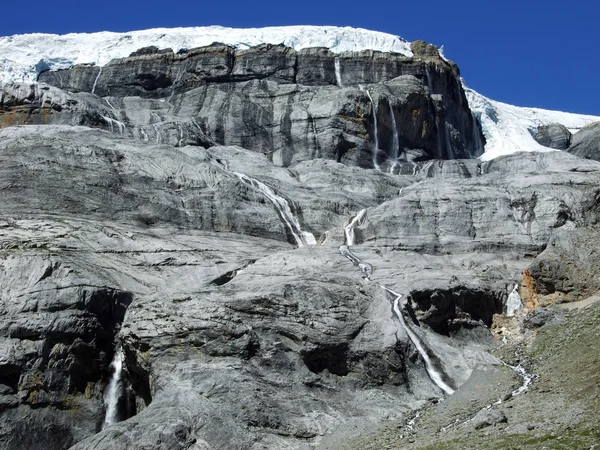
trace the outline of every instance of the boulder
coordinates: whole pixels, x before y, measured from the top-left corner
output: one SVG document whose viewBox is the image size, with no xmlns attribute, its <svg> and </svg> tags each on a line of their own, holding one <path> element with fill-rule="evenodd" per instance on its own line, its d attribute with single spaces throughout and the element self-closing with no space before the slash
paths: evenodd
<svg viewBox="0 0 600 450">
<path fill-rule="evenodd" d="M 573 135 L 573 139 L 572 144 L 568 151 L 571 153 L 586 159 L 592 159 L 600 162 L 600 122 L 596 122 L 583 128 Z"/>
<path fill-rule="evenodd" d="M 566 150 L 571 145 L 571 132 L 563 125 L 554 122 L 553 124 L 545 125 L 535 128 L 537 129 L 531 131 L 533 138 L 541 145 L 551 148 L 561 150 Z"/>
</svg>

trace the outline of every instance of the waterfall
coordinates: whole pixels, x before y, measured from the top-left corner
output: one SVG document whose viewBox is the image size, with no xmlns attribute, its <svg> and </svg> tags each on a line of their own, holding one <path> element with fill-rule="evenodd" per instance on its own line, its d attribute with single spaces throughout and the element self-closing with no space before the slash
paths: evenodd
<svg viewBox="0 0 600 450">
<path fill-rule="evenodd" d="M 320 158 L 321 154 L 318 139 L 314 118 L 311 117 L 311 122 L 313 135 L 314 139 L 315 151 L 314 155 L 318 158 Z"/>
<path fill-rule="evenodd" d="M 100 67 L 98 74 L 95 79 L 92 88 L 91 93 L 94 94 L 97 83 L 100 76 L 102 72 L 102 67 Z"/>
<path fill-rule="evenodd" d="M 233 172 L 243 183 L 256 189 L 257 189 L 267 197 L 275 207 L 279 213 L 285 224 L 292 234 L 298 246 L 301 247 L 307 245 L 315 245 L 316 241 L 315 236 L 308 232 L 302 231 L 298 220 L 293 214 L 287 200 L 277 194 L 269 187 L 263 183 L 242 173 Z"/>
<path fill-rule="evenodd" d="M 366 216 L 366 209 L 362 209 L 351 221 L 344 229 L 346 240 L 346 245 L 351 246 L 355 245 L 355 237 L 354 228 L 359 225 L 363 222 Z"/>
<path fill-rule="evenodd" d="M 443 379 L 444 374 L 436 369 L 424 345 L 416 334 L 405 321 L 399 307 L 399 301 L 402 295 L 397 293 L 382 285 L 377 285 L 393 296 L 394 296 L 393 310 L 403 328 L 406 332 L 409 339 L 415 347 L 425 362 L 426 370 L 431 380 L 444 392 L 450 396 L 454 391 Z M 351 251 L 350 245 L 354 245 L 354 228 L 363 221 L 366 215 L 366 209 L 362 209 L 344 229 L 346 237 L 346 245 L 340 245 L 339 250 L 340 254 L 348 259 L 364 273 L 367 280 L 372 281 L 373 265 L 364 262 Z"/>
<path fill-rule="evenodd" d="M 479 153 L 480 154 L 482 154 L 484 150 L 484 145 L 481 136 L 481 132 L 479 127 L 478 124 L 479 123 L 474 113 L 472 111 L 471 113 L 473 121 L 473 138 L 475 145 L 475 155 Z"/>
<path fill-rule="evenodd" d="M 339 87 L 343 87 L 341 75 L 340 61 L 338 57 L 335 57 L 334 62 L 335 70 L 336 82 Z"/>
<path fill-rule="evenodd" d="M 510 293 L 506 302 L 506 315 L 509 317 L 513 316 L 516 311 L 522 308 L 522 300 L 518 292 L 518 284 L 515 285 L 511 293 Z"/>
<path fill-rule="evenodd" d="M 109 124 L 111 133 L 115 131 L 114 130 L 115 124 L 119 131 L 119 134 L 124 134 L 126 127 L 124 123 L 120 121 L 111 118 L 107 116 L 100 116 Z"/>
<path fill-rule="evenodd" d="M 433 93 L 433 87 L 430 73 L 430 69 L 429 66 L 426 66 L 425 69 L 425 74 L 427 82 L 427 85 L 431 96 Z"/>
<path fill-rule="evenodd" d="M 118 348 L 115 353 L 113 360 L 110 365 L 113 371 L 108 387 L 104 395 L 104 401 L 106 412 L 104 423 L 104 427 L 115 423 L 120 420 L 118 410 L 118 403 L 122 393 L 123 388 L 122 383 L 122 352 L 120 348 Z"/>
<path fill-rule="evenodd" d="M 392 161 L 393 163 L 390 168 L 390 173 L 393 173 L 393 168 L 397 165 L 400 149 L 398 133 L 394 112 L 391 101 L 388 97 L 388 103 L 390 112 L 390 116 L 392 124 L 392 147 L 391 151 L 392 155 Z"/>
<path fill-rule="evenodd" d="M 446 122 L 444 124 L 445 136 L 445 140 L 448 157 L 451 161 L 455 159 L 451 140 L 450 131 Z"/>
<path fill-rule="evenodd" d="M 437 135 L 437 159 L 442 159 L 443 155 L 442 141 L 441 134 L 440 122 L 439 118 L 439 114 L 436 114 L 435 123 L 436 123 Z"/>
<path fill-rule="evenodd" d="M 513 391 L 511 395 L 514 397 L 523 393 L 527 391 L 528 388 L 533 382 L 537 375 L 527 372 L 520 362 L 517 366 L 508 366 L 515 371 L 516 374 L 523 378 L 523 384 L 517 389 Z"/>
<path fill-rule="evenodd" d="M 408 326 L 399 308 L 399 300 L 402 296 L 383 286 L 381 287 L 395 297 L 393 309 L 401 324 L 405 330 L 409 338 L 425 362 L 427 372 L 433 382 L 441 389 L 449 395 L 454 393 L 454 390 L 443 381 L 442 375 L 434 366 L 423 344 L 418 337 Z"/>
<path fill-rule="evenodd" d="M 373 164 L 375 169 L 380 170 L 380 168 L 377 162 L 377 154 L 379 146 L 378 137 L 378 127 L 376 111 L 375 105 L 369 91 L 366 89 L 364 89 L 371 103 L 372 112 L 373 116 L 374 128 L 374 136 L 373 159 Z M 361 89 L 363 89 L 362 87 L 361 85 Z"/>
<path fill-rule="evenodd" d="M 348 259 L 364 273 L 367 280 L 371 281 L 372 271 L 373 273 L 373 268 L 371 264 L 364 262 L 351 251 L 348 245 L 341 245 L 339 249 L 340 254 Z"/>
</svg>

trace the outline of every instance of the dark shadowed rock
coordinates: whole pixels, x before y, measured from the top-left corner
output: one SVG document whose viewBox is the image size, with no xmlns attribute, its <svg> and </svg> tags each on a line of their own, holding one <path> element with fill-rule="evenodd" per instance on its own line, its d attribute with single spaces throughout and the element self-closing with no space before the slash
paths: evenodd
<svg viewBox="0 0 600 450">
<path fill-rule="evenodd" d="M 566 150 L 571 145 L 571 133 L 565 126 L 557 123 L 541 126 L 531 131 L 532 136 L 539 144 L 543 146 L 560 150 Z"/>
<path fill-rule="evenodd" d="M 586 159 L 600 160 L 600 122 L 596 122 L 583 128 L 575 134 L 573 136 L 572 144 L 568 151 L 576 155 Z"/>
<path fill-rule="evenodd" d="M 561 323 L 563 319 L 562 315 L 559 311 L 543 307 L 539 307 L 532 311 L 525 317 L 524 321 L 524 325 L 529 328 L 537 328 L 541 327 L 545 325 L 555 325 Z"/>
</svg>

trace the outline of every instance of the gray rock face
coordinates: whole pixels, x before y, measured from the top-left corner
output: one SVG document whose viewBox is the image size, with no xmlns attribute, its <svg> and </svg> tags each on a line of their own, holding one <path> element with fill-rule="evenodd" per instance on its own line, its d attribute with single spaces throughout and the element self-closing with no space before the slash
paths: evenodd
<svg viewBox="0 0 600 450">
<path fill-rule="evenodd" d="M 64 111 L 45 112 L 44 123 L 75 123 L 101 127 L 145 141 L 178 145 L 237 145 L 266 154 L 278 165 L 287 166 L 294 162 L 322 157 L 362 167 L 387 166 L 419 150 L 423 159 L 471 157 L 482 153 L 483 136 L 469 109 L 456 66 L 440 58 L 435 49 L 418 58 L 372 51 L 350 52 L 335 55 L 327 49 L 317 48 L 296 51 L 281 45 L 263 45 L 240 51 L 219 43 L 211 46 L 177 52 L 150 48 L 102 67 L 78 66 L 72 69 L 40 74 L 40 81 L 70 92 L 84 105 L 74 108 L 61 104 Z M 15 123 L 41 123 L 32 121 L 15 106 L 11 106 L 10 119 Z M 5 86 L 6 97 L 17 98 L 13 91 L 25 88 Z M 68 119 L 56 117 L 67 114 Z"/>
<path fill-rule="evenodd" d="M 561 322 L 565 318 L 557 311 L 552 309 L 540 307 L 530 312 L 524 320 L 524 325 L 529 328 L 536 328 L 541 327 L 545 325 L 555 325 Z"/>
<path fill-rule="evenodd" d="M 493 343 L 487 328 L 526 268 L 537 292 L 567 292 L 574 299 L 598 288 L 594 281 L 598 243 L 600 164 L 563 152 L 515 154 L 484 163 L 472 159 L 428 160 L 473 155 L 476 129 L 458 79 L 458 69 L 425 43 L 414 43 L 415 59 L 369 51 L 334 55 L 324 49 L 293 50 L 272 44 L 241 51 L 220 44 L 178 52 L 146 48 L 102 68 L 84 66 L 42 75 L 43 85 L 3 84 L 0 105 L 0 407 L 0 447 L 8 449 L 101 449 L 310 448 L 327 436 L 331 443 L 350 430 L 398 417 L 462 385 L 475 370 L 501 364 L 487 352 Z M 123 353 L 117 410 L 123 420 L 104 426 L 114 355 Z"/>
<path fill-rule="evenodd" d="M 506 415 L 503 410 L 493 409 L 484 409 L 479 412 L 473 419 L 473 426 L 476 430 L 480 429 L 501 423 L 505 423 L 508 421 Z"/>
<path fill-rule="evenodd" d="M 596 244 L 600 236 L 596 227 L 592 228 L 578 229 L 574 228 L 557 231 L 543 252 L 538 255 L 529 268 L 531 275 L 535 282 L 535 289 L 538 294 L 548 296 L 557 296 L 568 301 L 576 300 L 594 295 L 600 288 L 600 279 L 597 272 L 600 262 Z M 600 202 L 593 201 L 584 207 L 597 216 L 598 205 Z"/>
<path fill-rule="evenodd" d="M 553 124 L 541 126 L 536 129 L 531 131 L 532 137 L 541 145 L 560 150 L 566 150 L 571 145 L 571 132 L 563 125 L 556 123 Z"/>
<path fill-rule="evenodd" d="M 406 326 L 420 338 L 448 383 L 459 387 L 475 368 L 498 364 L 486 351 L 490 343 L 481 333 L 515 284 L 548 239 L 562 239 L 561 229 L 590 230 L 599 219 L 593 205 L 600 174 L 600 164 L 563 153 L 512 155 L 477 167 L 477 160 L 400 164 L 397 175 L 365 170 L 327 160 L 308 160 L 287 168 L 277 168 L 263 155 L 236 147 L 180 147 L 149 145 L 105 131 L 67 125 L 28 126 L 0 130 L 0 184 L 3 194 L 0 251 L 1 268 L 0 375 L 2 413 L 0 439 L 4 448 L 80 448 L 215 448 L 303 447 L 317 443 L 324 434 L 341 433 L 353 419 L 364 425 L 397 416 L 442 392 L 428 375 L 426 364 L 409 339 Z M 128 419 L 102 429 L 105 409 L 103 399 L 111 373 L 108 366 L 118 346 L 124 351 L 123 383 L 131 404 Z M 322 245 L 297 248 L 281 213 L 261 191 L 240 181 L 237 172 L 259 179 L 289 203 L 303 230 L 312 232 Z M 362 208 L 367 208 L 365 219 L 355 227 L 354 255 L 374 268 L 369 281 L 337 249 L 344 241 L 344 227 Z M 399 323 L 380 284 L 404 295 L 405 325 Z M 568 220 L 561 221 L 561 202 L 568 206 Z M 33 439 L 50 432 L 50 439 Z"/>
<path fill-rule="evenodd" d="M 583 158 L 599 161 L 600 159 L 600 123 L 596 122 L 585 127 L 576 133 L 573 137 L 572 144 L 568 151 Z"/>
</svg>

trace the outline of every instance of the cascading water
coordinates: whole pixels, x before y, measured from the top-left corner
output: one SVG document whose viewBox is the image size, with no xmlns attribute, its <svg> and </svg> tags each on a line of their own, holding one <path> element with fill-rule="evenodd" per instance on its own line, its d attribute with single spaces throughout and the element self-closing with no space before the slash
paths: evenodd
<svg viewBox="0 0 600 450">
<path fill-rule="evenodd" d="M 374 127 L 373 160 L 373 164 L 375 169 L 380 170 L 380 168 L 377 162 L 377 155 L 379 147 L 378 136 L 378 126 L 376 110 L 375 105 L 372 98 L 370 93 L 367 89 L 360 85 L 361 90 L 365 91 L 370 101 L 372 111 Z"/>
<path fill-rule="evenodd" d="M 100 77 L 102 73 L 102 67 L 100 67 L 98 74 L 95 79 L 92 88 L 91 93 L 94 94 L 95 92 L 95 90 L 98 80 Z"/>
<path fill-rule="evenodd" d="M 430 70 L 429 66 L 426 66 L 425 69 L 425 74 L 427 82 L 428 90 L 429 88 L 430 95 L 433 94 L 433 87 L 431 77 Z"/>
<path fill-rule="evenodd" d="M 366 209 L 362 209 L 351 221 L 344 229 L 346 240 L 346 245 L 351 246 L 355 245 L 355 235 L 354 228 L 360 225 L 364 220 L 366 216 Z"/>
<path fill-rule="evenodd" d="M 110 365 L 113 371 L 108 387 L 104 395 L 104 401 L 106 412 L 104 423 L 104 427 L 115 423 L 120 420 L 118 408 L 118 404 L 123 390 L 122 379 L 122 352 L 120 348 L 118 348 L 115 353 L 113 360 Z"/>
<path fill-rule="evenodd" d="M 359 258 L 350 250 L 350 246 L 355 245 L 355 237 L 354 228 L 362 223 L 366 217 L 366 209 L 362 209 L 351 221 L 348 225 L 344 227 L 344 231 L 346 239 L 346 244 L 339 247 L 340 254 L 348 259 L 364 273 L 366 279 L 371 280 L 373 269 L 372 265 L 364 262 Z"/>
<path fill-rule="evenodd" d="M 315 157 L 320 158 L 321 156 L 320 147 L 319 145 L 317 132 L 314 119 L 312 118 L 310 119 L 311 123 L 314 140 L 315 150 L 315 154 L 314 152 Z"/>
<path fill-rule="evenodd" d="M 394 297 L 393 310 L 403 328 L 406 332 L 409 338 L 425 362 L 426 370 L 432 381 L 444 392 L 449 395 L 453 394 L 454 390 L 443 380 L 443 373 L 437 370 L 419 337 L 416 334 L 407 324 L 400 310 L 399 301 L 402 295 L 395 292 L 383 285 L 379 284 L 377 285 Z M 350 246 L 355 244 L 354 228 L 362 223 L 366 217 L 366 209 L 362 209 L 344 229 L 346 240 L 346 244 L 339 247 L 340 254 L 348 259 L 364 273 L 367 280 L 372 281 L 371 278 L 373 271 L 372 265 L 364 262 L 359 258 L 350 250 Z"/>
<path fill-rule="evenodd" d="M 335 70 L 336 82 L 339 87 L 343 86 L 342 82 L 341 73 L 340 61 L 338 57 L 335 57 L 334 62 Z"/>
<path fill-rule="evenodd" d="M 399 308 L 399 300 L 403 296 L 383 286 L 380 286 L 385 290 L 392 295 L 395 296 L 393 308 L 394 312 L 398 318 L 402 326 L 406 332 L 409 338 L 425 362 L 427 372 L 432 381 L 447 394 L 450 395 L 454 393 L 454 390 L 444 382 L 442 375 L 434 366 L 424 346 L 418 337 L 410 328 L 405 321 L 403 316 Z"/>
<path fill-rule="evenodd" d="M 345 257 L 349 260 L 363 272 L 367 280 L 371 281 L 372 271 L 373 273 L 373 268 L 371 264 L 364 262 L 351 251 L 348 245 L 341 245 L 339 249 L 340 254 Z"/>
<path fill-rule="evenodd" d="M 446 148 L 448 157 L 451 161 L 455 159 L 454 152 L 451 140 L 450 131 L 448 125 L 444 122 L 445 138 Z"/>
<path fill-rule="evenodd" d="M 506 302 L 506 315 L 509 317 L 514 316 L 515 312 L 523 307 L 522 300 L 518 292 L 518 284 L 515 285 L 512 291 L 509 295 Z"/>
<path fill-rule="evenodd" d="M 301 247 L 307 245 L 316 245 L 316 240 L 313 234 L 301 230 L 300 224 L 298 220 L 293 214 L 287 200 L 277 194 L 269 187 L 263 183 L 242 173 L 233 172 L 243 183 L 256 189 L 257 189 L 266 196 L 277 209 L 285 224 L 292 234 L 298 246 Z"/>
<path fill-rule="evenodd" d="M 436 126 L 437 131 L 438 129 L 437 138 L 437 159 L 442 159 L 443 157 L 443 145 L 441 135 L 441 128 L 440 124 L 439 115 L 436 114 L 435 120 Z"/>
<path fill-rule="evenodd" d="M 115 125 L 118 129 L 120 134 L 124 134 L 126 127 L 124 123 L 120 121 L 114 119 L 107 116 L 101 116 L 103 120 L 104 120 L 109 124 L 111 133 L 112 132 L 114 132 Z"/>
<path fill-rule="evenodd" d="M 395 167 L 398 163 L 398 159 L 400 151 L 399 139 L 398 134 L 397 126 L 394 112 L 391 100 L 388 99 L 388 103 L 390 112 L 390 117 L 392 124 L 392 145 L 391 154 L 392 164 L 390 167 L 389 172 L 392 173 Z"/>
<path fill-rule="evenodd" d="M 482 140 L 481 135 L 480 129 L 478 125 L 479 122 L 473 112 L 471 113 L 473 120 L 473 128 L 472 126 L 473 134 L 473 140 L 475 144 L 475 155 L 483 154 L 484 150 L 484 145 Z"/>
</svg>

